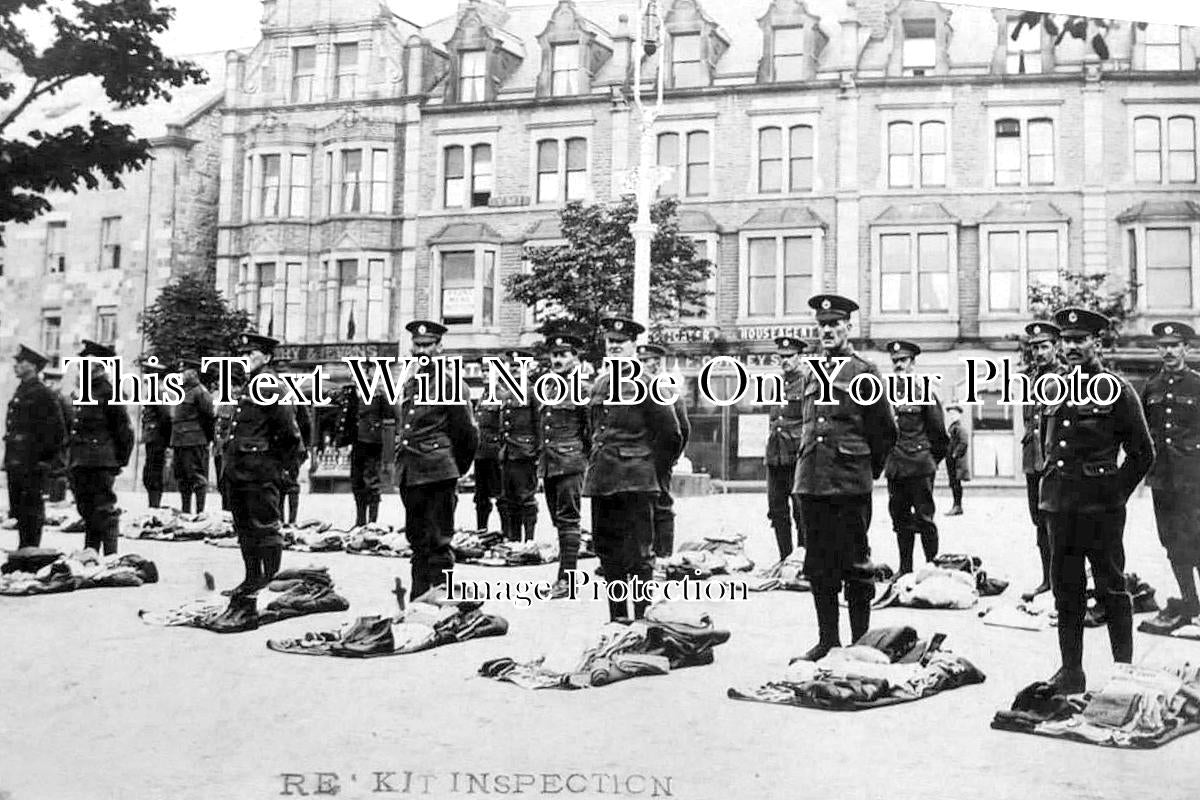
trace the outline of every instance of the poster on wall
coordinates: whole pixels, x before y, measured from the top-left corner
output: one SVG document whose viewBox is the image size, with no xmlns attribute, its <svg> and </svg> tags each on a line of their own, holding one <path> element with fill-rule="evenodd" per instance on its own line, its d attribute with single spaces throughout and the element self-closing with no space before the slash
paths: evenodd
<svg viewBox="0 0 1200 800">
<path fill-rule="evenodd" d="M 736 417 L 737 431 L 737 458 L 759 458 L 765 456 L 766 441 L 769 433 L 769 414 L 744 414 Z"/>
</svg>

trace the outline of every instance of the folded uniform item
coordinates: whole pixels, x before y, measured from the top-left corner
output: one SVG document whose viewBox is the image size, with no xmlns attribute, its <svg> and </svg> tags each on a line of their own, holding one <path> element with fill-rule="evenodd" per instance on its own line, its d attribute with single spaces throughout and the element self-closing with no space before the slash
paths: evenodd
<svg viewBox="0 0 1200 800">
<path fill-rule="evenodd" d="M 9 552 L 5 563 L 0 566 L 0 574 L 6 574 L 14 572 L 34 573 L 46 566 L 53 563 L 63 556 L 62 552 L 54 548 L 24 547 Z"/>
<path fill-rule="evenodd" d="M 101 557 L 94 550 L 86 549 L 67 555 L 52 551 L 56 558 L 48 561 L 51 551 L 34 552 L 34 548 L 26 548 L 30 552 L 14 551 L 18 555 L 17 564 L 37 570 L 11 572 L 0 580 L 0 595 L 20 596 L 59 593 L 91 588 L 133 587 L 158 581 L 158 572 L 155 564 L 135 554 Z"/>
<path fill-rule="evenodd" d="M 1005 605 L 994 605 L 979 611 L 985 625 L 1035 631 L 1045 630 L 1052 626 L 1052 616 L 1047 609 L 1041 608 L 1022 602 L 1015 606 Z"/>
<path fill-rule="evenodd" d="M 691 541 L 680 544 L 673 555 L 669 557 L 665 569 L 666 578 L 670 580 L 703 580 L 718 575 L 751 572 L 755 563 L 747 557 L 744 546 L 745 534 L 717 534 L 708 536 L 700 541 Z"/>
<path fill-rule="evenodd" d="M 481 613 L 479 604 L 467 603 L 456 606 L 433 607 L 423 603 L 414 603 L 397 618 L 374 616 L 360 618 L 347 628 L 340 631 L 307 634 L 300 639 L 269 640 L 266 646 L 279 652 L 352 658 L 369 658 L 413 653 L 471 639 L 505 635 L 509 626 L 503 617 Z"/>
<path fill-rule="evenodd" d="M 957 570 L 951 570 L 931 565 L 927 565 L 914 572 L 903 575 L 891 584 L 873 604 L 877 608 L 898 605 L 917 608 L 940 609 L 964 609 L 974 606 L 979 597 L 974 578 L 971 574 Z"/>
</svg>

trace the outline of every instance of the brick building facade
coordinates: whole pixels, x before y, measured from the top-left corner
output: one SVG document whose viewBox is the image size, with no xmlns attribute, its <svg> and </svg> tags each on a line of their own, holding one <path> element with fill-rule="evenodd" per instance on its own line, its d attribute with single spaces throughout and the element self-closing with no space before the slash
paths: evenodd
<svg viewBox="0 0 1200 800">
<path fill-rule="evenodd" d="M 659 0 L 666 103 L 653 131 L 653 151 L 668 171 L 661 192 L 680 195 L 682 229 L 702 241 L 715 267 L 706 315 L 681 321 L 669 334 L 680 371 L 692 378 L 704 356 L 726 351 L 754 370 L 771 369 L 770 339 L 781 331 L 811 333 L 807 296 L 824 289 L 860 299 L 859 347 L 883 362 L 877 344 L 900 335 L 924 346 L 920 369 L 943 374 L 943 396 L 961 392 L 963 358 L 1013 353 L 1012 337 L 1027 316 L 1025 285 L 1056 280 L 1057 270 L 1097 271 L 1137 284 L 1130 346 L 1159 318 L 1195 318 L 1200 304 L 1200 194 L 1197 190 L 1198 31 L 1118 22 L 1101 33 L 1111 57 L 1101 62 L 1086 43 L 1067 36 L 1059 45 L 1040 29 L 1010 38 L 1018 13 L 913 0 Z M 444 19 L 418 30 L 376 0 L 264 2 L 264 39 L 250 55 L 231 60 L 224 121 L 218 283 L 307 360 L 329 360 L 346 341 L 387 352 L 407 318 L 430 316 L 450 324 L 449 351 L 472 353 L 534 339 L 531 311 L 504 300 L 503 279 L 523 269 L 525 247 L 557 241 L 556 213 L 563 200 L 609 201 L 627 191 L 640 146 L 638 116 L 630 99 L 637 3 L 565 1 L 532 5 L 470 0 Z M 744 404 L 727 410 L 704 403 L 693 381 L 694 463 L 726 480 L 760 478 L 765 408 Z M 989 397 L 972 412 L 976 475 L 1003 480 L 1019 476 L 1019 415 Z M 644 89 L 651 89 L 659 58 L 643 58 Z"/>
</svg>

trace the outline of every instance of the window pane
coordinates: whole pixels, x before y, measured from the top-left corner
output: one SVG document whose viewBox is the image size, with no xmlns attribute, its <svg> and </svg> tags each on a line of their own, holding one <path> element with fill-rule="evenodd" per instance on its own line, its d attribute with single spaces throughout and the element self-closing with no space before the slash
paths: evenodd
<svg viewBox="0 0 1200 800">
<path fill-rule="evenodd" d="M 1010 310 L 1015 311 L 1020 309 L 1019 284 L 1019 254 L 1020 234 L 1016 232 L 990 233 L 988 238 L 989 256 L 989 306 L 992 311 Z"/>
<path fill-rule="evenodd" d="M 576 69 L 579 67 L 579 46 L 573 43 L 567 44 L 553 45 L 552 52 L 553 69 L 557 71 L 559 70 Z"/>
<path fill-rule="evenodd" d="M 1190 231 L 1185 228 L 1175 228 L 1155 229 L 1146 230 L 1147 266 L 1151 268 L 1168 267 L 1190 267 L 1191 255 Z"/>
<path fill-rule="evenodd" d="M 342 197 L 341 212 L 359 212 L 362 207 L 361 188 L 363 160 L 363 154 L 361 150 L 344 150 L 342 154 Z"/>
<path fill-rule="evenodd" d="M 1181 47 L 1177 44 L 1172 45 L 1147 45 L 1146 50 L 1146 70 L 1159 70 L 1172 71 L 1181 69 Z"/>
<path fill-rule="evenodd" d="M 780 128 L 771 127 L 760 130 L 759 137 L 760 160 L 759 165 L 759 192 L 778 192 L 782 190 L 782 137 Z"/>
<path fill-rule="evenodd" d="M 1007 137 L 997 137 L 996 142 L 995 154 L 996 166 L 996 185 L 1011 185 L 1020 183 L 1021 175 L 1021 147 L 1019 138 Z"/>
<path fill-rule="evenodd" d="M 782 140 L 781 129 L 776 127 L 768 127 L 759 131 L 759 139 L 760 157 L 764 159 L 778 159 L 782 158 Z"/>
<path fill-rule="evenodd" d="M 754 238 L 749 240 L 749 275 L 754 276 L 775 276 L 776 272 L 775 266 L 776 242 L 775 238 Z"/>
<path fill-rule="evenodd" d="M 442 253 L 442 323 L 447 324 L 470 324 L 474 321 L 475 298 L 475 257 L 473 251 Z"/>
<path fill-rule="evenodd" d="M 1161 156 L 1157 151 L 1152 153 L 1135 153 L 1134 161 L 1135 173 L 1135 179 L 1140 182 L 1161 182 Z"/>
<path fill-rule="evenodd" d="M 792 127 L 789 132 L 790 140 L 790 154 L 793 159 L 798 158 L 811 158 L 813 155 L 813 127 L 806 125 Z"/>
<path fill-rule="evenodd" d="M 749 315 L 772 316 L 776 315 L 777 285 L 776 261 L 777 240 L 773 238 L 758 238 L 749 240 Z"/>
<path fill-rule="evenodd" d="M 493 187 L 493 174 L 492 153 L 490 145 L 474 145 L 472 149 L 472 187 L 471 206 L 485 206 L 489 203 Z"/>
<path fill-rule="evenodd" d="M 710 82 L 706 67 L 700 62 L 680 64 L 675 65 L 675 86 L 680 87 L 707 86 Z"/>
<path fill-rule="evenodd" d="M 905 187 L 912 186 L 912 160 L 911 156 L 892 156 L 889 160 L 889 185 L 893 187 Z"/>
<path fill-rule="evenodd" d="M 1157 118 L 1149 117 L 1140 117 L 1135 120 L 1134 127 L 1134 141 L 1136 150 L 1158 150 L 1160 146 L 1160 123 Z"/>
<path fill-rule="evenodd" d="M 484 251 L 481 281 L 482 316 L 481 325 L 493 325 L 494 315 L 495 289 L 495 251 Z"/>
<path fill-rule="evenodd" d="M 1193 118 L 1181 116 L 1171 118 L 1168 122 L 1168 140 L 1169 154 L 1168 159 L 1169 181 L 1174 182 L 1196 182 L 1195 124 Z"/>
<path fill-rule="evenodd" d="M 919 293 L 919 311 L 924 312 L 943 312 L 949 310 L 949 276 L 945 274 L 922 274 L 920 278 Z"/>
<path fill-rule="evenodd" d="M 687 184 L 686 191 L 688 196 L 706 196 L 709 192 L 708 180 L 709 174 L 709 136 L 707 132 L 699 131 L 689 133 L 687 139 L 688 151 Z"/>
<path fill-rule="evenodd" d="M 804 80 L 807 76 L 806 71 L 806 62 L 804 56 L 774 56 L 774 79 L 779 82 Z"/>
<path fill-rule="evenodd" d="M 912 123 L 898 122 L 889 124 L 889 152 L 893 155 L 907 155 L 913 153 L 913 140 Z"/>
<path fill-rule="evenodd" d="M 1059 234 L 1054 231 L 1036 231 L 1028 233 L 1027 237 L 1028 259 L 1028 268 L 1030 272 L 1039 271 L 1057 272 L 1060 263 L 1059 242 Z"/>
<path fill-rule="evenodd" d="M 291 187 L 289 201 L 289 216 L 307 216 L 309 212 L 308 204 L 310 178 L 309 169 L 309 157 L 305 155 L 292 155 L 290 167 L 291 173 Z"/>
<path fill-rule="evenodd" d="M 537 198 L 538 202 L 553 202 L 558 200 L 558 172 L 545 173 L 539 172 L 537 179 Z"/>
<path fill-rule="evenodd" d="M 918 239 L 918 265 L 920 274 L 919 293 L 919 311 L 948 311 L 950 306 L 950 296 L 948 236 L 944 234 L 919 234 Z"/>
<path fill-rule="evenodd" d="M 679 147 L 679 139 L 678 134 L 670 133 L 659 134 L 657 141 L 657 165 L 671 169 L 671 175 L 660 184 L 658 191 L 659 196 L 677 195 L 679 191 L 679 177 L 678 173 L 679 161 L 678 153 Z"/>
<path fill-rule="evenodd" d="M 1148 268 L 1146 272 L 1146 291 L 1147 307 L 1154 309 L 1179 308 L 1190 308 L 1192 295 L 1191 273 L 1189 268 L 1172 268 L 1158 269 Z"/>
<path fill-rule="evenodd" d="M 585 170 L 587 166 L 587 140 L 582 138 L 573 138 L 566 141 L 566 168 L 569 170 Z"/>
<path fill-rule="evenodd" d="M 786 237 L 784 241 L 784 314 L 797 314 L 804 313 L 808 298 L 812 295 L 813 267 L 813 246 L 811 237 Z"/>
<path fill-rule="evenodd" d="M 485 52 L 481 50 L 461 52 L 460 57 L 460 69 L 459 102 L 473 102 L 485 100 L 485 83 L 486 69 Z"/>
<path fill-rule="evenodd" d="M 921 123 L 920 127 L 921 143 L 921 153 L 926 154 L 938 154 L 945 153 L 946 148 L 945 139 L 945 124 L 939 121 Z"/>
<path fill-rule="evenodd" d="M 672 40 L 673 50 L 673 58 L 676 63 L 699 61 L 701 57 L 700 46 L 700 36 L 696 34 L 674 35 Z"/>
<path fill-rule="evenodd" d="M 809 157 L 798 158 L 792 157 L 790 164 L 790 190 L 794 192 L 810 190 L 813 188 L 813 159 Z"/>
<path fill-rule="evenodd" d="M 445 155 L 445 173 L 447 178 L 461 178 L 464 174 L 464 149 L 460 146 L 446 148 Z"/>
<path fill-rule="evenodd" d="M 804 27 L 783 27 L 774 29 L 774 52 L 775 56 L 786 55 L 797 55 L 803 53 L 804 35 Z"/>
<path fill-rule="evenodd" d="M 903 21 L 904 41 L 903 46 L 903 68 L 928 68 L 936 65 L 936 47 L 935 42 L 936 22 L 932 19 L 912 19 Z"/>
<path fill-rule="evenodd" d="M 558 168 L 558 142 L 554 140 L 543 140 L 538 143 L 537 161 L 537 165 L 538 172 L 556 172 Z"/>
<path fill-rule="evenodd" d="M 279 216 L 279 201 L 281 185 L 281 156 L 277 155 L 262 156 L 261 165 L 263 177 L 262 192 L 261 217 L 272 218 Z"/>
<path fill-rule="evenodd" d="M 371 206 L 370 210 L 374 213 L 386 213 L 391 211 L 388 194 L 389 160 L 389 154 L 387 150 L 375 149 L 372 153 Z"/>
</svg>

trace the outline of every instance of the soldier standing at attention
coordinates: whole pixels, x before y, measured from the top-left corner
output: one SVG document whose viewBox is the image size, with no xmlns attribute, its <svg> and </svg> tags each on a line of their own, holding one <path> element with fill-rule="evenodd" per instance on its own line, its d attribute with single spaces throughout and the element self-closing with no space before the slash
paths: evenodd
<svg viewBox="0 0 1200 800">
<path fill-rule="evenodd" d="M 838 594 L 844 585 L 849 614 L 852 640 L 860 638 L 869 628 L 871 602 L 875 590 L 868 535 L 872 512 L 872 487 L 897 439 L 897 428 L 885 393 L 873 405 L 861 406 L 850 397 L 849 384 L 856 375 L 867 373 L 879 378 L 878 368 L 855 353 L 850 341 L 850 314 L 859 308 L 855 301 L 836 295 L 817 295 L 809 299 L 809 306 L 815 310 L 827 373 L 833 373 L 833 357 L 848 358 L 831 383 L 834 405 L 819 405 L 821 382 L 814 376 L 804 382 L 803 436 L 793 492 L 800 495 L 806 542 L 805 573 L 811 584 L 819 632 L 818 643 L 800 658 L 817 661 L 840 644 Z"/>
<path fill-rule="evenodd" d="M 962 514 L 963 482 L 970 480 L 970 472 L 968 462 L 968 442 L 961 420 L 962 406 L 956 403 L 947 406 L 946 411 L 949 422 L 947 431 L 949 439 L 946 461 L 948 479 L 952 494 L 953 502 L 952 508 L 946 512 L 946 516 L 957 516 Z"/>
<path fill-rule="evenodd" d="M 192 494 L 196 498 L 195 513 L 203 513 L 207 494 L 209 455 L 209 446 L 214 436 L 215 411 L 211 395 L 199 380 L 200 361 L 196 359 L 182 359 L 179 365 L 184 391 L 183 401 L 172 409 L 171 441 L 175 477 L 180 495 L 182 512 L 189 515 L 192 511 Z"/>
<path fill-rule="evenodd" d="M 225 511 L 230 510 L 229 497 L 225 477 L 225 452 L 232 435 L 232 421 L 237 407 L 235 399 L 245 383 L 245 374 L 241 364 L 233 363 L 230 370 L 230 384 L 233 391 L 234 402 L 215 405 L 214 436 L 214 468 L 217 486 L 221 499 L 221 508 Z"/>
<path fill-rule="evenodd" d="M 165 404 L 149 404 L 142 407 L 141 414 L 141 428 L 142 440 L 145 450 L 145 460 L 142 473 L 142 481 L 147 494 L 149 508 L 160 508 L 164 484 L 164 471 L 166 454 L 171 442 L 172 420 L 172 407 Z M 168 372 L 167 367 L 143 359 L 141 364 L 144 374 L 162 377 Z"/>
<path fill-rule="evenodd" d="M 60 503 L 65 501 L 68 487 L 68 434 L 72 426 L 74 413 L 72 400 L 68 393 L 64 392 L 61 384 L 63 377 L 62 371 L 56 368 L 43 370 L 43 382 L 51 391 L 55 400 L 59 405 L 64 424 L 64 434 L 58 451 L 47 473 L 47 500 L 52 503 Z"/>
<path fill-rule="evenodd" d="M 539 423 L 540 410 L 533 395 L 531 379 L 525 402 L 499 385 L 497 394 L 500 401 L 500 455 L 501 493 L 498 504 L 505 541 L 534 541 L 538 512 L 536 497 L 538 478 L 538 461 L 542 447 Z M 517 349 L 506 353 L 515 377 L 523 370 L 532 368 L 532 352 Z"/>
<path fill-rule="evenodd" d="M 551 597 L 555 599 L 569 597 L 568 573 L 577 567 L 581 533 L 581 505 L 583 484 L 591 442 L 587 405 L 575 405 L 568 394 L 558 402 L 541 405 L 542 443 L 540 474 L 552 523 L 557 530 L 560 556 L 557 579 Z M 545 347 L 549 354 L 551 369 L 566 380 L 579 368 L 578 354 L 584 347 L 583 341 L 576 336 L 565 334 L 555 334 L 547 337 Z"/>
<path fill-rule="evenodd" d="M 1170 599 L 1156 619 L 1142 623 L 1141 629 L 1164 634 L 1190 623 L 1200 612 L 1194 572 L 1200 567 L 1200 497 L 1195 489 L 1200 482 L 1200 373 L 1187 367 L 1188 347 L 1196 332 L 1188 325 L 1177 321 L 1156 323 L 1152 328 L 1164 366 L 1146 383 L 1141 398 L 1154 443 L 1157 457 L 1146 481 L 1151 488 L 1159 538 L 1164 547 L 1180 592 L 1180 600 Z"/>
<path fill-rule="evenodd" d="M 38 374 L 49 362 L 44 356 L 22 345 L 14 357 L 14 373 L 20 382 L 7 406 L 4 467 L 6 471 L 10 511 L 17 521 L 19 548 L 40 546 L 44 517 L 43 487 L 47 473 L 58 456 L 66 431 L 60 407 L 52 391 L 39 380 Z"/>
<path fill-rule="evenodd" d="M 1045 467 L 1041 479 L 1039 508 L 1046 514 L 1051 550 L 1051 581 L 1058 613 L 1058 636 L 1062 666 L 1049 681 L 1063 695 L 1086 691 L 1086 677 L 1082 667 L 1084 617 L 1086 609 L 1085 561 L 1091 565 L 1097 603 L 1107 611 L 1107 624 L 1113 660 L 1119 663 L 1132 663 L 1132 600 L 1126 588 L 1123 538 L 1127 500 L 1154 462 L 1154 447 L 1138 397 L 1131 384 L 1102 365 L 1097 352 L 1101 335 L 1110 325 L 1108 318 L 1083 308 L 1067 308 L 1055 313 L 1055 323 L 1060 327 L 1063 353 L 1069 369 L 1079 368 L 1084 376 L 1107 374 L 1120 385 L 1120 395 L 1112 405 L 1060 403 L 1042 408 L 1041 427 Z M 1118 466 L 1118 454 L 1123 449 L 1125 458 Z"/>
<path fill-rule="evenodd" d="M 381 387 L 370 398 L 369 402 L 364 403 L 353 386 L 347 386 L 341 399 L 341 408 L 335 440 L 335 447 L 351 447 L 350 479 L 356 507 L 355 527 L 377 522 L 381 497 L 384 424 L 394 424 L 394 411 Z M 369 387 L 374 376 L 374 362 L 366 362 L 366 375 Z"/>
<path fill-rule="evenodd" d="M 942 409 L 936 397 L 910 396 L 894 407 L 898 437 L 885 466 L 889 498 L 889 510 L 899 549 L 899 575 L 912 572 L 915 539 L 919 535 L 926 562 L 931 562 L 938 552 L 938 530 L 934 520 L 935 508 L 933 486 L 938 466 L 947 453 L 948 441 Z M 887 344 L 886 348 L 891 358 L 895 372 L 900 375 L 914 374 L 916 356 L 922 352 L 916 344 L 898 339 Z"/>
<path fill-rule="evenodd" d="M 673 458 L 657 465 L 660 490 L 654 504 L 654 525 L 653 552 L 658 559 L 666 559 L 673 554 L 675 533 L 675 515 L 671 492 L 672 474 L 674 466 L 685 450 L 690 434 L 690 425 L 686 408 L 685 387 L 682 380 L 676 380 L 675 385 L 676 398 L 672 406 L 680 430 L 681 440 L 679 451 Z M 637 354 L 648 377 L 653 378 L 662 373 L 662 360 L 666 353 L 666 349 L 657 344 L 645 344 L 637 346 Z"/>
<path fill-rule="evenodd" d="M 659 492 L 658 465 L 670 462 L 678 454 L 681 436 L 673 409 L 656 403 L 647 393 L 643 401 L 635 405 L 621 405 L 607 402 L 612 390 L 609 385 L 620 377 L 609 370 L 595 380 L 588 407 L 592 444 L 583 492 L 591 501 L 592 531 L 603 574 L 609 584 L 609 620 L 629 621 L 627 606 L 631 578 L 649 581 L 653 575 L 654 502 Z M 631 319 L 608 317 L 602 321 L 608 357 L 633 357 L 636 338 L 645 328 Z M 633 602 L 633 618 L 642 619 L 648 604 L 643 597 Z M 612 583 L 625 583 L 626 599 L 614 600 Z M 619 393 L 629 398 L 632 389 Z"/>
<path fill-rule="evenodd" d="M 302 465 L 308 458 L 308 451 L 311 433 L 311 418 L 307 405 L 298 401 L 292 407 L 300 437 L 300 441 L 292 451 L 285 456 L 281 473 L 279 500 L 280 505 L 279 516 L 281 523 L 294 526 L 297 520 L 300 492 L 299 476 Z M 272 363 L 278 371 L 290 365 L 290 361 L 277 357 Z"/>
<path fill-rule="evenodd" d="M 769 431 L 766 447 L 768 517 L 774 531 L 781 561 L 790 555 L 796 545 L 806 546 L 799 497 L 792 494 L 795 477 L 795 469 L 801 443 L 804 376 L 801 356 L 807 349 L 806 342 L 789 336 L 775 338 L 776 350 L 781 362 L 784 384 L 783 405 L 772 405 L 769 412 Z M 792 532 L 793 520 L 797 531 L 797 540 L 793 541 Z"/>
<path fill-rule="evenodd" d="M 432 359 L 441 355 L 441 340 L 447 329 L 435 321 L 415 320 L 405 327 L 412 337 L 411 355 L 428 359 L 405 382 L 402 393 L 396 448 L 397 481 L 406 516 L 405 532 L 412 548 L 410 600 L 450 581 L 454 560 L 450 545 L 453 536 L 457 481 L 470 467 L 479 442 L 466 384 L 457 387 L 463 402 L 452 404 L 448 402 L 455 389 L 448 374 L 442 386 L 434 385 L 435 368 Z M 429 376 L 430 391 L 441 397 L 419 398 L 417 373 Z"/>
<path fill-rule="evenodd" d="M 257 384 L 258 394 L 265 399 L 282 399 L 282 387 L 270 385 L 275 373 L 270 363 L 278 340 L 255 334 L 242 334 L 239 353 L 247 359 L 246 383 L 237 394 L 223 464 L 226 490 L 245 569 L 245 579 L 232 591 L 231 608 L 242 600 L 253 605 L 255 595 L 280 569 L 283 544 L 280 515 L 280 483 L 285 461 L 300 444 L 301 439 L 292 405 L 257 403 L 251 391 L 255 377 L 268 376 Z"/>
<path fill-rule="evenodd" d="M 497 500 L 497 512 L 500 513 L 499 499 L 501 492 L 501 475 L 500 456 L 501 438 L 500 405 L 484 403 L 482 396 L 476 407 L 476 416 L 479 432 L 479 442 L 474 461 L 474 491 L 473 496 L 476 513 L 476 530 L 481 533 L 487 531 L 493 500 Z M 487 382 L 488 368 L 485 364 L 484 369 L 485 387 Z M 503 532 L 507 535 L 507 530 L 502 522 Z"/>
<path fill-rule="evenodd" d="M 77 510 L 85 525 L 85 548 L 103 551 L 105 555 L 117 553 L 120 515 L 114 490 L 115 478 L 128 463 L 134 447 L 134 437 L 127 411 L 124 407 L 111 402 L 115 396 L 112 384 L 102 366 L 94 363 L 89 376 L 92 404 L 79 403 L 75 408 L 70 440 L 70 472 Z M 114 348 L 84 339 L 80 357 L 116 358 Z"/>
<path fill-rule="evenodd" d="M 1044 467 L 1044 459 L 1040 434 L 1040 420 L 1041 406 L 1031 403 L 1022 407 L 1024 430 L 1022 441 L 1022 464 L 1026 479 L 1029 513 L 1036 530 L 1036 543 L 1040 557 L 1042 578 L 1040 584 L 1032 590 L 1022 594 L 1022 601 L 1029 602 L 1038 595 L 1050 590 L 1050 576 L 1051 546 L 1044 513 L 1039 509 L 1041 473 Z M 1027 324 L 1025 328 L 1030 357 L 1027 373 L 1030 380 L 1035 381 L 1044 374 L 1062 370 L 1063 366 L 1059 352 L 1059 327 L 1051 322 L 1040 321 Z"/>
</svg>

